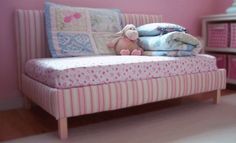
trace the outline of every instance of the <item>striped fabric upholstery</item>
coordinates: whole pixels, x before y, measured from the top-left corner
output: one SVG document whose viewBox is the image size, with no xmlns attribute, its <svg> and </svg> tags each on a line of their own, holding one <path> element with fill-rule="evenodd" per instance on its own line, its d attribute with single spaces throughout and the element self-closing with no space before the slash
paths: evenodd
<svg viewBox="0 0 236 143">
<path fill-rule="evenodd" d="M 161 22 L 162 20 L 162 16 L 160 15 L 153 15 L 137 14 L 123 14 L 122 16 L 121 14 L 122 24 L 123 27 L 128 24 L 134 24 L 136 26 L 140 26 L 144 24 L 150 23 L 154 23 Z"/>
<path fill-rule="evenodd" d="M 44 18 L 43 11 L 37 10 L 17 10 L 16 13 L 15 17 L 16 29 L 17 49 L 17 53 L 18 69 L 19 88 L 21 89 L 21 76 L 24 71 L 24 66 L 27 60 L 35 58 L 49 57 L 49 52 L 47 46 L 45 29 L 44 22 Z"/>
<path fill-rule="evenodd" d="M 31 79 L 27 76 L 23 76 L 23 88 L 24 94 L 30 98 L 44 109 L 54 116 L 56 119 L 99 112 L 104 111 L 114 110 L 147 103 L 164 100 L 171 99 L 194 94 L 211 91 L 219 89 L 224 89 L 226 85 L 226 70 L 218 70 L 212 72 L 193 74 L 162 78 L 151 79 L 145 80 L 140 80 L 123 82 L 119 82 L 94 86 L 89 86 L 77 88 L 65 89 L 57 89 L 51 88 Z"/>
<path fill-rule="evenodd" d="M 22 78 L 21 76 L 23 72 L 24 74 L 24 67 L 27 60 L 35 58 L 39 58 L 48 57 L 50 56 L 47 44 L 45 28 L 44 23 L 44 12 L 41 10 L 17 10 L 15 16 L 16 29 L 17 47 L 18 70 L 18 72 L 19 89 L 21 89 L 22 83 Z M 125 25 L 129 23 L 132 23 L 138 26 L 139 25 L 151 22 L 160 22 L 162 16 L 158 15 L 147 15 L 127 14 L 121 14 L 122 22 Z"/>
</svg>

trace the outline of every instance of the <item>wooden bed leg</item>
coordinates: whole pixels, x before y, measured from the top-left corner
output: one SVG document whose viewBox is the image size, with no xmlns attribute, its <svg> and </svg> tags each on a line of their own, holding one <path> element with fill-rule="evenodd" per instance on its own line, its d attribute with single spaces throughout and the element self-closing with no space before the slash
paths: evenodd
<svg viewBox="0 0 236 143">
<path fill-rule="evenodd" d="M 29 98 L 25 96 L 24 99 L 24 108 L 27 109 L 31 109 L 32 105 L 32 103 Z"/>
<path fill-rule="evenodd" d="M 221 90 L 219 89 L 217 89 L 216 94 L 213 96 L 214 104 L 219 104 L 220 102 L 221 94 Z"/>
<path fill-rule="evenodd" d="M 60 139 L 65 140 L 63 139 L 67 139 L 68 135 L 68 124 L 67 126 L 68 122 L 67 124 L 67 118 L 61 118 L 63 119 L 59 119 L 58 122 L 58 134 L 60 138 Z"/>
</svg>

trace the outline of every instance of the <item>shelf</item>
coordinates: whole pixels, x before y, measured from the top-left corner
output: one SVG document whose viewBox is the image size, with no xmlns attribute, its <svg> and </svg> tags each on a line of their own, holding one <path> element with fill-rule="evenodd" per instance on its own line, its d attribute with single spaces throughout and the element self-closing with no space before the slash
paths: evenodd
<svg viewBox="0 0 236 143">
<path fill-rule="evenodd" d="M 205 21 L 209 21 L 213 22 L 217 21 L 215 22 L 222 21 L 235 21 L 236 19 L 236 14 L 221 14 L 217 15 L 211 15 L 202 17 Z"/>
<path fill-rule="evenodd" d="M 214 15 L 210 15 L 202 17 L 202 37 L 206 44 L 207 46 L 208 36 L 208 24 L 214 23 L 218 24 L 216 23 L 236 23 L 236 13 L 232 13 L 234 14 L 226 14 Z M 234 48 L 230 46 L 232 44 L 228 43 L 228 47 L 219 47 L 221 48 L 213 47 L 204 47 L 204 52 L 209 54 L 214 52 L 219 54 L 222 53 L 227 56 L 224 57 L 228 57 L 228 55 L 236 55 L 236 48 Z M 228 78 L 227 79 L 227 83 L 230 84 L 236 85 L 236 79 Z M 228 34 L 232 32 L 232 29 L 228 29 Z M 232 38 L 228 39 L 231 40 L 231 39 Z M 229 40 L 228 42 L 230 42 Z M 221 62 L 220 60 L 219 62 Z M 230 25 L 229 26 L 230 28 Z"/>
<path fill-rule="evenodd" d="M 229 53 L 236 54 L 236 48 L 218 48 L 206 47 L 205 51 L 208 52 L 216 52 Z"/>
<path fill-rule="evenodd" d="M 227 79 L 227 83 L 234 84 L 236 84 L 236 80 L 234 79 Z"/>
</svg>

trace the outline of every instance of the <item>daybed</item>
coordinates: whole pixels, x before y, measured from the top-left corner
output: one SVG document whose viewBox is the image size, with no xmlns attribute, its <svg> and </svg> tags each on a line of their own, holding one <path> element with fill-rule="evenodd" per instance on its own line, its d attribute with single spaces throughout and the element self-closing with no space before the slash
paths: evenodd
<svg viewBox="0 0 236 143">
<path fill-rule="evenodd" d="M 224 69 L 217 69 L 215 58 L 207 55 L 201 55 L 194 57 L 182 58 L 175 58 L 143 56 L 105 56 L 64 58 L 54 59 L 50 58 L 47 46 L 44 23 L 44 12 L 39 10 L 17 10 L 16 15 L 17 52 L 19 88 L 27 99 L 35 103 L 53 116 L 58 122 L 58 132 L 61 139 L 65 139 L 68 135 L 67 118 L 81 115 L 113 110 L 164 100 L 176 98 L 211 91 L 217 91 L 213 98 L 215 103 L 219 102 L 221 94 L 221 90 L 225 88 L 226 84 L 226 73 Z M 123 26 L 131 22 L 137 26 L 147 23 L 156 22 L 161 22 L 161 16 L 157 15 L 145 15 L 123 14 L 122 18 Z"/>
</svg>

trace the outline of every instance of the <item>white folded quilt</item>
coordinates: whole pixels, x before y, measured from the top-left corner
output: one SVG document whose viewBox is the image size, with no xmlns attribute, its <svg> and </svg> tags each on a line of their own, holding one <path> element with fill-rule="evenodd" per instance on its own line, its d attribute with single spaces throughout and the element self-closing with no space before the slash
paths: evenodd
<svg viewBox="0 0 236 143">
<path fill-rule="evenodd" d="M 201 50 L 201 47 L 200 42 L 198 39 L 191 35 L 187 33 L 183 32 L 171 32 L 164 35 L 154 36 L 144 37 L 140 37 L 139 40 L 139 44 L 144 50 L 145 52 L 143 53 L 149 55 L 153 55 L 174 56 L 189 56 L 198 54 Z"/>
</svg>

